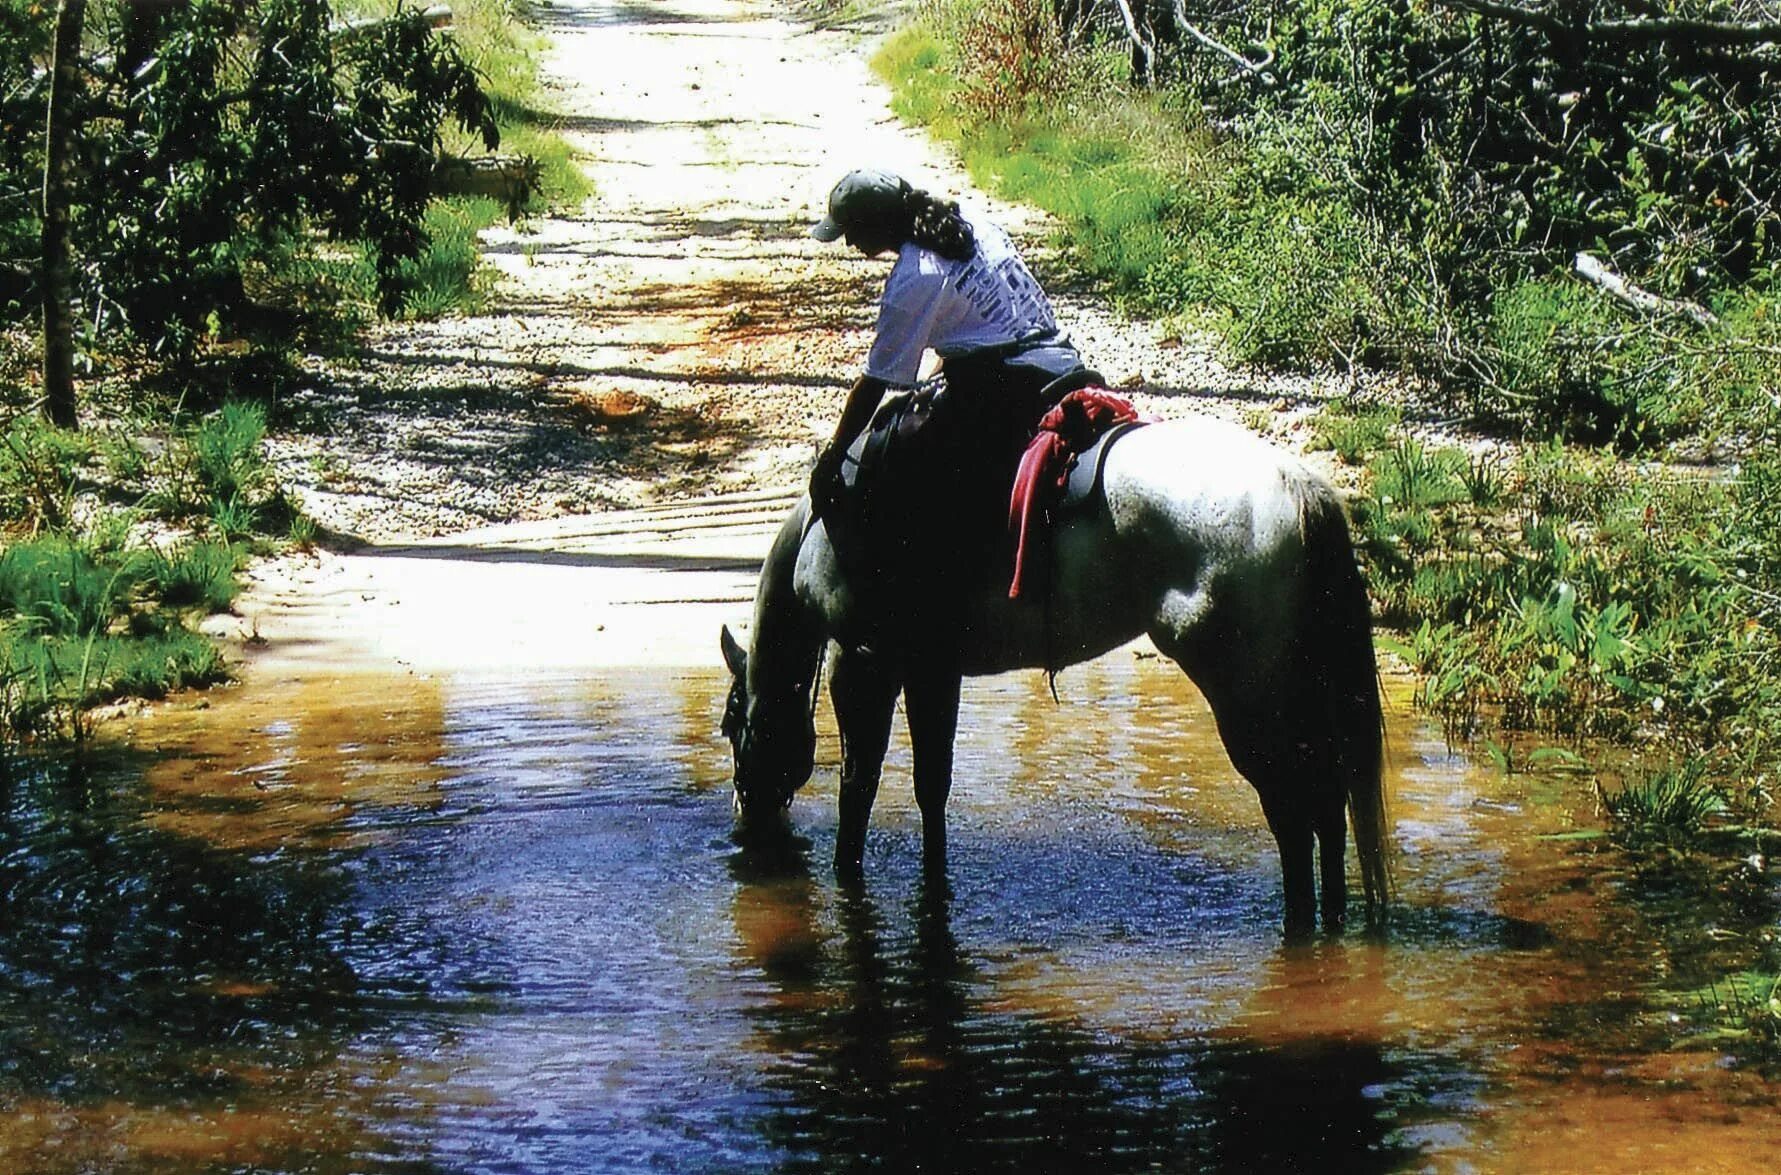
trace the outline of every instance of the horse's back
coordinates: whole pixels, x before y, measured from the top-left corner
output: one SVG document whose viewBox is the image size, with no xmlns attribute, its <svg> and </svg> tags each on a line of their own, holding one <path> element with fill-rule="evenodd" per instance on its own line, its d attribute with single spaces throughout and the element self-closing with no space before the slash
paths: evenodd
<svg viewBox="0 0 1781 1175">
<path fill-rule="evenodd" d="M 1329 483 L 1298 459 L 1240 426 L 1206 416 L 1154 424 L 1124 437 L 1108 457 L 1103 485 L 1114 544 L 1133 590 L 1143 595 L 1151 612 L 1146 628 L 1157 644 L 1199 676 L 1200 667 L 1228 660 L 1231 648 L 1242 647 L 1250 671 L 1260 671 L 1272 648 L 1282 646 L 1318 585 L 1310 581 L 1308 553 L 1319 532 L 1314 520 L 1340 512 L 1340 502 Z"/>
<path fill-rule="evenodd" d="M 1242 549 L 1262 550 L 1300 531 L 1306 506 L 1334 494 L 1326 481 L 1291 454 L 1237 425 L 1208 416 L 1162 422 L 1124 436 L 1108 456 L 1103 480 L 1108 509 L 1120 534 L 1137 533 L 1156 538 L 1177 536 L 1197 544 L 1210 543 L 1228 547 L 1233 554 Z"/>
</svg>

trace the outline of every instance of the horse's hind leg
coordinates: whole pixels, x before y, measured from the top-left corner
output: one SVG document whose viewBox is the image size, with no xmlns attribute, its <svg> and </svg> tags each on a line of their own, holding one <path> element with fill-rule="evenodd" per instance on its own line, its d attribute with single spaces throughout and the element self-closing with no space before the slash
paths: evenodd
<svg viewBox="0 0 1781 1175">
<path fill-rule="evenodd" d="M 899 683 L 895 675 L 870 654 L 844 651 L 834 659 L 830 689 L 842 745 L 842 761 L 839 792 L 839 818 L 835 854 L 837 872 L 855 878 L 862 872 L 866 834 L 882 771 Z"/>
<path fill-rule="evenodd" d="M 1334 794 L 1321 797 L 1316 828 L 1320 865 L 1321 895 L 1321 912 L 1325 933 L 1334 933 L 1344 926 L 1346 918 L 1347 894 L 1345 862 L 1348 831 L 1347 826 L 1345 797 L 1337 790 Z"/>
<path fill-rule="evenodd" d="M 943 872 L 946 860 L 945 806 L 950 792 L 961 685 L 960 673 L 947 667 L 914 672 L 904 688 L 913 759 L 914 788 L 923 823 L 924 865 L 929 872 Z"/>
<path fill-rule="evenodd" d="M 1298 938 L 1311 934 L 1315 928 L 1316 898 L 1314 875 L 1313 824 L 1296 797 L 1288 794 L 1281 787 L 1261 785 L 1257 776 L 1250 776 L 1252 783 L 1256 783 L 1267 822 L 1278 846 L 1285 906 L 1284 926 L 1287 937 Z"/>
</svg>

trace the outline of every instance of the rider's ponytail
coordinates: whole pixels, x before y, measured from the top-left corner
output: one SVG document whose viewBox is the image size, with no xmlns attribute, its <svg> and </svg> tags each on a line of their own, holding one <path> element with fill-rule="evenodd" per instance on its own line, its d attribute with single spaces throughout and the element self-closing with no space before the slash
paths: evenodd
<svg viewBox="0 0 1781 1175">
<path fill-rule="evenodd" d="M 909 240 L 949 260 L 962 261 L 969 259 L 975 252 L 976 244 L 971 225 L 963 218 L 957 201 L 945 201 L 905 184 L 902 192 L 904 207 L 910 218 Z"/>
</svg>

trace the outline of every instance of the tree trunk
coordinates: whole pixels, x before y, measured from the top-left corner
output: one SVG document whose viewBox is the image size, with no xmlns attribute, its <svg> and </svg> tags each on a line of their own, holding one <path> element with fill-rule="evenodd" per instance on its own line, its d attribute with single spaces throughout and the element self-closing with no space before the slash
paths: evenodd
<svg viewBox="0 0 1781 1175">
<path fill-rule="evenodd" d="M 60 0 L 53 49 L 51 85 L 46 128 L 42 231 L 43 299 L 43 383 L 45 416 L 61 428 L 77 427 L 74 367 L 71 264 L 69 234 L 71 196 L 68 175 L 74 132 L 72 103 L 78 81 L 79 53 L 87 0 Z"/>
</svg>

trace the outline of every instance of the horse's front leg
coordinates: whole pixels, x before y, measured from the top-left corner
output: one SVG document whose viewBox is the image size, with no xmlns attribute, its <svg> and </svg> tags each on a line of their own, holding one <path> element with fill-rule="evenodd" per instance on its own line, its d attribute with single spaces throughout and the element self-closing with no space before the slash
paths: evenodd
<svg viewBox="0 0 1781 1175">
<path fill-rule="evenodd" d="M 923 823 L 924 866 L 932 873 L 943 873 L 946 861 L 945 806 L 950 793 L 960 697 L 961 676 L 957 670 L 946 666 L 910 674 L 905 691 L 913 764 L 914 788 Z"/>
<path fill-rule="evenodd" d="M 886 752 L 895 703 L 900 687 L 896 674 L 870 654 L 842 650 L 835 659 L 831 674 L 831 696 L 843 749 L 839 793 L 839 817 L 835 853 L 837 873 L 855 879 L 862 873 L 866 834 Z"/>
</svg>

